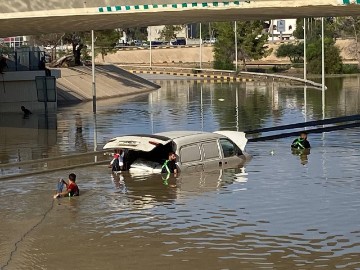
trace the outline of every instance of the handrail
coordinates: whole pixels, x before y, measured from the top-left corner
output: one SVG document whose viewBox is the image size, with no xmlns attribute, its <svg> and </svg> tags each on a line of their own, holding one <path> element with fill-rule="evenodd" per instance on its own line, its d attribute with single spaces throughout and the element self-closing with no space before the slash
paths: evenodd
<svg viewBox="0 0 360 270">
<path fill-rule="evenodd" d="M 256 129 L 255 130 L 243 131 L 247 134 L 251 134 L 262 133 L 266 132 L 282 130 L 300 128 L 314 126 L 321 125 L 334 124 L 343 122 L 356 121 L 360 120 L 360 114 L 356 114 L 358 115 L 353 115 L 338 117 L 325 119 L 323 120 L 317 120 L 299 123 L 285 125 L 272 127 Z"/>
<path fill-rule="evenodd" d="M 354 123 L 345 124 L 327 127 L 317 128 L 309 130 L 305 131 L 310 134 L 313 133 L 320 133 L 334 131 L 346 129 L 351 128 L 358 127 L 360 126 L 360 122 L 356 122 Z M 250 138 L 249 137 L 248 142 L 252 142 L 265 141 L 272 140 L 289 137 L 298 135 L 299 132 L 287 132 L 289 133 L 284 133 L 273 135 L 260 137 L 254 138 Z"/>
<path fill-rule="evenodd" d="M 101 150 L 99 151 L 89 152 L 77 154 L 73 154 L 65 156 L 59 156 L 50 158 L 46 158 L 33 160 L 29 160 L 18 162 L 13 162 L 0 164 L 0 168 L 13 167 L 15 166 L 18 167 L 22 166 L 35 164 L 40 163 L 44 163 L 64 159 L 79 158 L 79 157 L 95 155 L 102 154 L 109 152 L 108 150 Z"/>
<path fill-rule="evenodd" d="M 242 72 L 241 70 L 240 74 L 244 74 L 258 76 L 263 76 L 277 78 L 281 78 L 301 82 L 305 84 L 309 84 L 316 87 L 321 88 L 322 86 L 322 84 L 309 80 L 295 77 L 283 75 L 274 74 L 270 74 L 251 72 Z M 325 90 L 327 90 L 327 88 L 325 85 Z"/>
<path fill-rule="evenodd" d="M 196 68 L 179 67 L 157 66 L 148 67 L 150 66 L 125 65 L 119 65 L 125 67 L 129 67 L 140 68 L 150 70 L 182 70 L 207 72 L 211 72 L 228 73 L 230 77 L 231 75 L 236 76 L 237 72 L 232 70 L 224 70 Z M 251 72 L 241 71 L 237 73 L 239 74 L 250 75 L 254 76 L 267 77 L 268 77 L 285 79 L 293 81 L 297 81 L 306 84 L 304 85 L 308 84 L 316 88 L 322 88 L 322 84 L 306 79 L 306 80 L 301 78 L 290 76 L 274 74 Z M 325 90 L 327 90 L 327 88 L 325 85 Z"/>
</svg>

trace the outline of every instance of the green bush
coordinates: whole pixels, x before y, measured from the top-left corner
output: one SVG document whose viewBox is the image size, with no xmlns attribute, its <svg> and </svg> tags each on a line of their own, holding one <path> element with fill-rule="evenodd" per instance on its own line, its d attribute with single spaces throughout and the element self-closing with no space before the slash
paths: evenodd
<svg viewBox="0 0 360 270">
<path fill-rule="evenodd" d="M 339 48 L 335 46 L 335 41 L 331 38 L 325 38 L 324 42 L 325 50 L 325 74 L 338 74 L 342 72 L 342 61 Z M 311 73 L 316 74 L 320 74 L 322 69 L 322 54 L 321 50 L 322 46 L 320 39 L 310 42 L 307 48 L 308 70 Z"/>
<path fill-rule="evenodd" d="M 289 44 L 281 44 L 276 52 L 276 56 L 281 58 L 284 57 L 289 57 L 290 61 L 293 63 L 298 63 L 303 61 L 304 50 L 304 46 L 303 43 L 299 43 L 293 44 L 287 43 Z"/>
<path fill-rule="evenodd" d="M 360 69 L 359 69 L 358 65 L 350 64 L 344 64 L 342 67 L 342 73 L 345 74 L 353 74 L 360 73 Z"/>
</svg>

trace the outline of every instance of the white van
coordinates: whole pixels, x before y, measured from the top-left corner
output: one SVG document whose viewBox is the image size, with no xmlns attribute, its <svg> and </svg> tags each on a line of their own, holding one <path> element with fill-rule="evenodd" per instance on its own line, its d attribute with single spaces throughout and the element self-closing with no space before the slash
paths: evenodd
<svg viewBox="0 0 360 270">
<path fill-rule="evenodd" d="M 222 168 L 242 166 L 247 161 L 251 159 L 251 156 L 245 153 L 245 147 L 247 140 L 244 132 L 226 131 L 220 131 L 212 133 L 208 132 L 188 131 L 175 131 L 171 132 L 164 132 L 151 135 L 139 134 L 117 137 L 110 140 L 102 149 L 121 149 L 126 150 L 124 158 L 125 169 L 133 173 L 160 173 L 162 165 L 167 158 L 169 152 L 174 151 L 177 157 L 176 162 L 178 168 L 180 172 L 202 171 Z"/>
</svg>

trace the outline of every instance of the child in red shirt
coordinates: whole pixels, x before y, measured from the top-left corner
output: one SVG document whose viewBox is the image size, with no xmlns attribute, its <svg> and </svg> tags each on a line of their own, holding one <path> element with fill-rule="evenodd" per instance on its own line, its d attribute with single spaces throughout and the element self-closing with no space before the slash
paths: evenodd
<svg viewBox="0 0 360 270">
<path fill-rule="evenodd" d="M 54 196 L 54 198 L 64 197 L 67 196 L 71 197 L 72 196 L 79 196 L 79 189 L 76 183 L 75 184 L 76 179 L 76 175 L 74 173 L 70 173 L 69 176 L 68 183 L 67 183 L 63 180 L 61 180 L 63 184 L 67 185 L 66 186 L 66 190 L 62 192 L 63 191 L 58 191 Z"/>
</svg>

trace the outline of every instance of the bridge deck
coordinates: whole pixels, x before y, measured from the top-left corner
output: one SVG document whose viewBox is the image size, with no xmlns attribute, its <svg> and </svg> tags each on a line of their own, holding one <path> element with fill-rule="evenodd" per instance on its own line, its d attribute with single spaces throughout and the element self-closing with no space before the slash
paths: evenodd
<svg viewBox="0 0 360 270">
<path fill-rule="evenodd" d="M 0 9 L 1 16 L 0 21 L 0 37 L 19 35 L 62 32 L 77 31 L 84 31 L 125 27 L 174 24 L 182 24 L 194 22 L 225 21 L 241 20 L 310 17 L 360 15 L 360 9 L 359 0 L 308 0 L 300 1 L 290 0 L 282 1 L 276 0 L 240 1 L 236 0 L 228 1 L 218 1 L 200 2 L 185 0 L 181 1 L 177 0 L 138 0 L 133 1 L 127 0 L 89 0 L 85 1 L 67 0 L 54 0 L 50 1 L 36 0 L 3 0 Z"/>
</svg>

